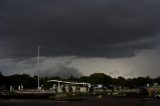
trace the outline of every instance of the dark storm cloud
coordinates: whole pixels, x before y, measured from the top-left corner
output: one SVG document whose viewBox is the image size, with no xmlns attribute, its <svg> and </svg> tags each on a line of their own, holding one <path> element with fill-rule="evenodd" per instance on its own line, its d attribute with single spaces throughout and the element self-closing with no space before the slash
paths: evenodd
<svg viewBox="0 0 160 106">
<path fill-rule="evenodd" d="M 119 57 L 131 57 L 136 55 L 140 51 L 144 49 L 151 49 L 155 47 L 157 43 L 157 38 L 159 33 L 159 29 L 160 21 L 159 22 L 160 14 L 160 1 L 156 0 L 136 0 L 132 1 L 124 0 L 82 0 L 38 0 L 2 0 L 0 4 L 0 43 L 0 51 L 1 49 L 0 57 L 24 57 L 35 56 L 36 47 L 36 43 L 40 43 L 42 47 L 41 50 L 41 55 L 46 56 L 58 56 L 71 55 L 87 57 L 108 57 L 112 58 Z"/>
</svg>

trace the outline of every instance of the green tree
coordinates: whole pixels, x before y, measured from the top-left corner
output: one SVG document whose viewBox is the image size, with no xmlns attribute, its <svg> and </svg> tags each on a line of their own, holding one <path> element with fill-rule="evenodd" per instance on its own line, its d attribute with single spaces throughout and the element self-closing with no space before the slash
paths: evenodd
<svg viewBox="0 0 160 106">
<path fill-rule="evenodd" d="M 76 85 L 75 92 L 80 92 L 80 88 L 81 87 L 77 86 Z"/>
<path fill-rule="evenodd" d="M 117 85 L 124 86 L 126 85 L 126 79 L 120 76 L 117 78 Z"/>
<path fill-rule="evenodd" d="M 0 73 L 0 86 L 4 85 L 5 84 L 4 80 L 5 82 L 5 77 L 3 76 L 1 72 Z"/>
<path fill-rule="evenodd" d="M 68 91 L 69 93 L 73 92 L 73 89 L 71 84 L 69 84 L 68 87 Z"/>
<path fill-rule="evenodd" d="M 63 88 L 61 88 L 64 94 L 65 92 L 66 94 L 66 87 L 64 83 L 62 87 Z"/>
<path fill-rule="evenodd" d="M 80 77 L 78 81 L 81 82 L 90 82 L 90 77 L 88 76 L 83 76 L 81 77 Z"/>
<path fill-rule="evenodd" d="M 90 83 L 95 84 L 111 84 L 112 82 L 112 78 L 110 76 L 106 75 L 103 73 L 93 73 L 95 74 L 91 74 L 90 77 Z"/>
</svg>

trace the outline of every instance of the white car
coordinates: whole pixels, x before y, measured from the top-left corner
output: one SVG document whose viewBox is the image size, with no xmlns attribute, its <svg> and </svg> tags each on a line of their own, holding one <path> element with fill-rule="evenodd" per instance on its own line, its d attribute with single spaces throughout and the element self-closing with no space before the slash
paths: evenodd
<svg viewBox="0 0 160 106">
<path fill-rule="evenodd" d="M 155 94 L 155 98 L 160 99 L 160 94 Z"/>
</svg>

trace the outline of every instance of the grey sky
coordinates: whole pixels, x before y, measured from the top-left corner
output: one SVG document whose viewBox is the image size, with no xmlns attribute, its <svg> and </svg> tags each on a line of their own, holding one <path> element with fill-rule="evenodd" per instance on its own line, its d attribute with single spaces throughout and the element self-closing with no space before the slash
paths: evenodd
<svg viewBox="0 0 160 106">
<path fill-rule="evenodd" d="M 59 57 L 61 58 L 66 56 L 69 58 L 73 56 L 77 58 L 83 59 L 88 58 L 88 65 L 93 58 L 109 59 L 114 60 L 114 64 L 118 61 L 115 59 L 120 59 L 120 61 L 124 61 L 124 59 L 129 59 L 130 62 L 132 59 L 137 57 L 140 59 L 144 57 L 149 51 L 153 51 L 159 53 L 159 37 L 160 29 L 159 31 L 160 23 L 160 0 L 135 0 L 131 1 L 125 0 L 68 0 L 0 0 L 0 56 L 1 60 L 0 68 L 5 74 L 13 73 L 9 67 L 12 65 L 20 66 L 14 63 L 25 61 L 25 59 L 31 59 L 35 58 L 36 54 L 36 44 L 40 42 L 41 48 L 41 56 L 48 58 L 54 58 Z M 26 69 L 28 70 L 27 66 L 24 68 L 16 68 L 12 70 L 18 73 L 22 72 Z M 77 70 L 77 72 L 82 71 L 83 67 L 80 70 L 77 65 L 71 66 L 73 67 L 65 67 L 70 69 Z M 134 68 L 143 72 L 145 71 L 145 68 L 141 67 L 137 69 L 138 64 L 133 66 Z M 6 59 L 10 60 L 5 68 L 2 64 L 6 63 Z M 101 61 L 99 65 L 103 64 L 107 61 Z M 150 54 L 149 56 L 155 58 L 155 55 Z M 151 60 L 153 61 L 157 63 L 159 60 Z M 88 67 L 86 71 L 93 69 Z M 111 68 L 107 70 L 115 70 Z M 151 65 L 147 70 L 150 70 Z M 126 69 L 125 73 L 127 73 L 126 71 L 130 69 Z M 137 56 L 141 53 L 140 57 Z M 72 63 L 70 64 L 74 64 L 72 59 Z M 152 66 L 154 67 L 154 63 Z M 43 70 L 46 71 L 47 69 Z M 113 74 L 112 72 L 109 73 Z"/>
</svg>

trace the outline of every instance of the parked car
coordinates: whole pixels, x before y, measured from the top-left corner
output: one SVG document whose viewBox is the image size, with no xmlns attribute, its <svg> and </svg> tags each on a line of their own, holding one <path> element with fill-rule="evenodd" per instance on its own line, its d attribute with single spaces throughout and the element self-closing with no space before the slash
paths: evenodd
<svg viewBox="0 0 160 106">
<path fill-rule="evenodd" d="M 160 94 L 155 94 L 155 98 L 160 99 Z"/>
</svg>

